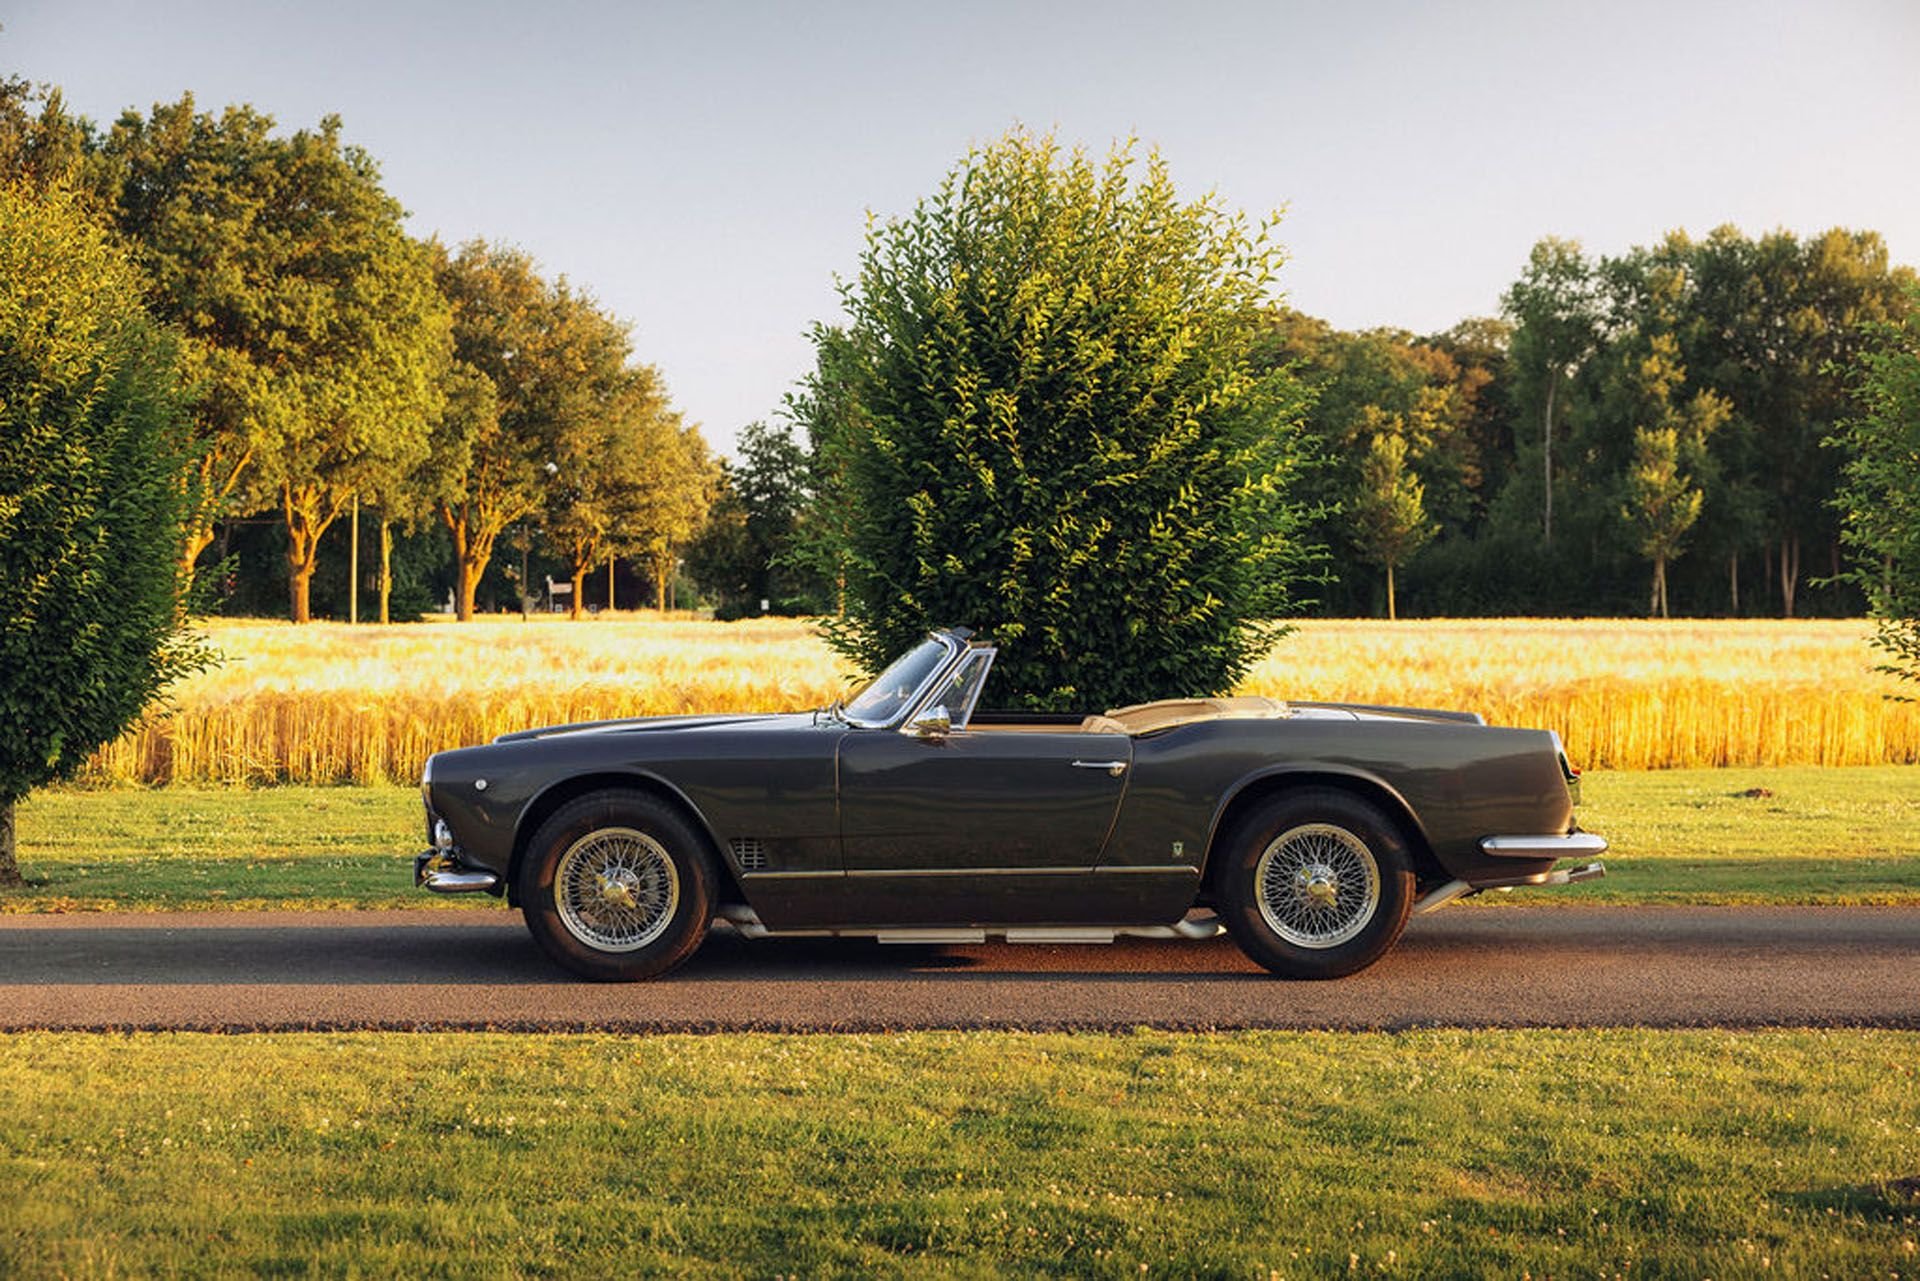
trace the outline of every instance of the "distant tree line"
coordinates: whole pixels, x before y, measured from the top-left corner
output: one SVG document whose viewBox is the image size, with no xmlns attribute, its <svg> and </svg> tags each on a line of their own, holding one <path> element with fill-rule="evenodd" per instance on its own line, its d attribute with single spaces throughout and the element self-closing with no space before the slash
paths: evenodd
<svg viewBox="0 0 1920 1281">
<path fill-rule="evenodd" d="M 374 158 L 342 140 L 337 118 L 286 135 L 250 106 L 200 112 L 190 95 L 100 127 L 67 111 L 59 91 L 0 80 L 0 182 L 67 197 L 114 240 L 144 276 L 146 309 L 178 336 L 197 474 L 183 561 L 205 572 L 209 547 L 255 552 L 233 562 L 262 578 L 260 524 L 270 522 L 290 617 L 307 621 L 323 543 L 349 513 L 365 511 L 379 538 L 366 583 L 383 619 L 390 613 L 393 530 L 426 545 L 462 619 L 470 616 L 501 536 L 512 527 L 570 582 L 573 611 L 582 609 L 588 574 L 617 555 L 643 564 L 653 600 L 663 600 L 680 550 L 704 521 L 716 473 L 700 434 L 674 411 L 657 369 L 636 361 L 627 327 L 565 281 L 544 280 L 526 254 L 477 241 L 453 250 L 406 234 L 401 206 L 383 190 Z M 415 582 L 411 609 L 432 598 Z M 507 579 L 523 604 L 531 585 Z"/>
<path fill-rule="evenodd" d="M 877 565 L 859 543 L 880 512 L 850 486 L 845 424 L 873 411 L 873 334 L 886 328 L 986 363 L 971 376 L 983 395 L 1004 370 L 913 308 L 976 306 L 965 323 L 1063 327 L 1090 295 L 1130 287 L 1116 263 L 1039 311 L 1034 300 L 1083 264 L 1072 259 L 982 299 L 934 289 L 891 320 L 857 288 L 846 296 L 852 323 L 816 329 L 817 363 L 773 421 L 746 427 L 734 463 L 720 464 L 672 407 L 659 371 L 636 360 L 626 327 L 565 281 L 547 281 L 523 252 L 479 241 L 454 248 L 410 238 L 370 156 L 342 140 L 337 119 L 288 134 L 246 105 L 203 113 L 189 96 L 99 128 L 67 111 L 58 91 L 0 80 L 0 178 L 33 190 L 64 189 L 145 273 L 147 308 L 178 335 L 198 458 L 186 562 L 224 590 L 230 609 L 345 612 L 345 515 L 367 517 L 364 586 L 382 618 L 450 599 L 458 615 L 529 599 L 541 575 L 565 580 L 574 612 L 596 595 L 596 569 L 625 561 L 627 598 L 667 604 L 681 573 L 723 618 L 767 612 L 841 616 L 876 579 L 920 571 Z M 1606 257 L 1557 238 L 1538 243 L 1493 317 L 1468 319 L 1439 334 L 1340 330 L 1295 310 L 1261 304 L 1250 343 L 1213 335 L 1250 385 L 1286 374 L 1267 432 L 1289 438 L 1290 546 L 1324 551 L 1318 582 L 1288 599 L 1328 615 L 1677 614 L 1739 616 L 1853 613 L 1888 595 L 1847 554 L 1899 564 L 1847 523 L 1869 491 L 1861 406 L 1901 404 L 1893 367 L 1868 364 L 1911 334 L 1914 277 L 1871 231 L 1748 234 L 1727 226 Z M 935 412 L 990 442 L 996 419 L 967 398 L 932 395 L 885 410 L 902 425 Z M 1047 411 L 1080 433 L 1108 431 L 1126 403 L 1086 393 Z M 1017 261 L 1046 262 L 1069 225 L 995 226 Z M 960 201 L 928 233 L 927 252 L 968 251 L 976 209 Z M 1106 385 L 1097 325 L 1078 365 L 1056 362 L 1086 390 Z M 1033 199 L 1072 197 L 1072 165 L 1034 179 Z M 1146 490 L 1104 492 L 1113 511 Z M 966 494 L 951 476 L 927 501 Z M 1042 413 L 1017 399 L 993 413 Z"/>
<path fill-rule="evenodd" d="M 1915 272 L 1892 264 L 1878 234 L 1837 229 L 1804 238 L 1782 230 L 1755 238 L 1725 226 L 1698 240 L 1677 232 L 1655 246 L 1595 258 L 1568 240 L 1543 239 L 1503 296 L 1502 313 L 1423 336 L 1389 328 L 1347 333 L 1289 308 L 1266 312 L 1254 367 L 1289 369 L 1311 393 L 1300 419 L 1312 464 L 1303 486 L 1319 505 L 1303 536 L 1327 549 L 1329 577 L 1315 588 L 1316 611 L 1334 615 L 1660 614 L 1779 616 L 1861 613 L 1875 587 L 1849 569 L 1846 495 L 1845 478 L 1864 437 L 1845 429 L 1860 414 L 1863 362 L 1913 336 Z M 803 395 L 790 405 L 787 424 L 758 427 L 724 485 L 716 523 L 695 545 L 694 560 L 728 608 L 835 612 L 832 572 L 809 555 L 808 527 L 824 522 L 820 427 L 834 417 Z M 1905 388 L 1882 360 L 1880 412 Z"/>
</svg>

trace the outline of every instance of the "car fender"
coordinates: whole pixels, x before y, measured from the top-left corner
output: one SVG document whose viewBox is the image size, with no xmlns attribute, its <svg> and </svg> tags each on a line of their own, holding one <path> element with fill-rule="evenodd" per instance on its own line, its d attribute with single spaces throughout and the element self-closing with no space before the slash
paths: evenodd
<svg viewBox="0 0 1920 1281">
<path fill-rule="evenodd" d="M 510 891 L 517 882 L 519 868 L 532 835 L 546 818 L 573 798 L 603 789 L 626 788 L 651 792 L 685 812 L 708 842 L 711 853 L 730 880 L 739 874 L 725 845 L 721 842 L 704 813 L 676 783 L 653 771 L 625 765 L 557 777 L 537 790 L 522 808 L 516 821 L 511 858 L 506 875 Z"/>
<path fill-rule="evenodd" d="M 1390 815 L 1400 820 L 1414 840 L 1416 861 L 1435 861 L 1427 828 L 1401 790 L 1378 773 L 1346 763 L 1311 760 L 1299 760 L 1261 766 L 1239 777 L 1223 792 L 1210 817 L 1205 869 L 1211 867 L 1215 847 L 1226 819 L 1245 799 L 1285 788 L 1324 785 L 1347 790 L 1382 805 Z"/>
</svg>

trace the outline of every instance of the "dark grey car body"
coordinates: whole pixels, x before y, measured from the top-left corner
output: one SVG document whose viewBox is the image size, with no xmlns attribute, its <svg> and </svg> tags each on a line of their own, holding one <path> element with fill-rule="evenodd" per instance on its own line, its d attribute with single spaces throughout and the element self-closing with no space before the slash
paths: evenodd
<svg viewBox="0 0 1920 1281">
<path fill-rule="evenodd" d="M 928 734 L 909 705 L 893 724 L 863 725 L 817 713 L 649 718 L 542 729 L 432 756 L 423 781 L 430 839 L 443 820 L 437 849 L 422 855 L 416 874 L 435 888 L 512 894 L 531 833 L 570 799 L 609 788 L 637 789 L 678 806 L 708 839 L 726 915 L 764 932 L 1169 925 L 1209 902 L 1208 865 L 1237 811 L 1287 788 L 1322 787 L 1353 792 L 1403 826 L 1424 905 L 1478 889 L 1566 881 L 1555 860 L 1606 848 L 1574 825 L 1577 779 L 1552 732 L 1485 726 L 1476 715 L 1410 709 L 1291 703 L 1250 715 L 1206 713 L 1137 733 L 1103 717 L 978 714 L 963 728 Z M 965 631 L 935 634 L 960 660 L 969 650 Z"/>
</svg>

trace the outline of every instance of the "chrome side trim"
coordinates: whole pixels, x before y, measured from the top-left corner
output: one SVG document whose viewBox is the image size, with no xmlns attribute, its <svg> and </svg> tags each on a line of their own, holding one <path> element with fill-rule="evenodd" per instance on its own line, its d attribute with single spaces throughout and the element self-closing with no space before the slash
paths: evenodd
<svg viewBox="0 0 1920 1281">
<path fill-rule="evenodd" d="M 873 876 L 1090 876 L 1200 876 L 1200 869 L 1187 862 L 1155 862 L 1151 864 L 1122 864 L 1107 862 L 1095 868 L 861 868 L 814 870 L 795 872 L 741 872 L 738 879 L 744 882 L 805 882 L 809 880 L 836 880 L 840 878 L 869 878 Z"/>
<path fill-rule="evenodd" d="M 1061 866 L 950 868 L 869 868 L 849 869 L 845 872 L 745 873 L 743 879 L 779 876 L 843 876 L 855 878 L 898 877 L 902 878 L 941 877 L 1073 876 L 1091 874 L 1107 874 L 1198 875 L 1199 869 L 1191 865 L 1102 865 L 1097 867 Z"/>
<path fill-rule="evenodd" d="M 795 870 L 740 872 L 741 881 L 760 881 L 835 878 L 843 878 L 848 874 L 839 868 L 829 870 Z"/>
<path fill-rule="evenodd" d="M 1608 840 L 1593 833 L 1576 832 L 1563 835 L 1532 835 L 1528 836 L 1500 835 L 1483 838 L 1479 843 L 1482 853 L 1492 857 L 1515 858 L 1560 858 L 1602 854 L 1609 848 Z"/>
<path fill-rule="evenodd" d="M 929 927 L 886 929 L 875 927 L 799 930 L 769 929 L 749 905 L 728 903 L 720 908 L 717 916 L 743 938 L 871 938 L 883 943 L 918 944 L 977 944 L 994 935 L 1011 944 L 1109 944 L 1119 937 L 1156 939 L 1207 940 L 1223 934 L 1224 925 L 1214 917 L 1189 917 L 1169 925 L 1041 926 L 1007 926 Z"/>
<path fill-rule="evenodd" d="M 1089 867 L 1070 867 L 1041 866 L 1031 867 L 936 868 L 932 869 L 887 868 L 881 869 L 848 869 L 844 874 L 850 878 L 905 877 L 978 877 L 1083 875 L 1091 871 Z"/>
</svg>

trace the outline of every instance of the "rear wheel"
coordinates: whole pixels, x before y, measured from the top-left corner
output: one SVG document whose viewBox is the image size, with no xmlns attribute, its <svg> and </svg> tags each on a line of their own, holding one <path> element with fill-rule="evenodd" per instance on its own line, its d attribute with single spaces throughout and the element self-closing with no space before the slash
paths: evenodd
<svg viewBox="0 0 1920 1281">
<path fill-rule="evenodd" d="M 679 811 L 645 794 L 604 790 L 568 802 L 545 821 L 532 837 L 518 876 L 517 896 L 531 934 L 550 958 L 581 977 L 602 981 L 630 981 L 654 977 L 678 965 L 701 944 L 711 917 L 714 876 L 704 840 Z"/>
<path fill-rule="evenodd" d="M 1222 838 L 1217 896 L 1226 927 L 1247 956 L 1275 973 L 1288 978 L 1325 979 L 1351 974 L 1370 965 L 1391 948 L 1405 927 L 1413 902 L 1415 879 L 1411 857 L 1399 826 L 1376 806 L 1341 790 L 1309 789 L 1280 794 L 1245 813 Z"/>
</svg>

